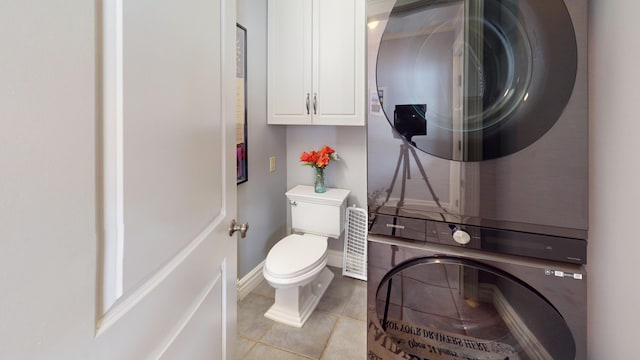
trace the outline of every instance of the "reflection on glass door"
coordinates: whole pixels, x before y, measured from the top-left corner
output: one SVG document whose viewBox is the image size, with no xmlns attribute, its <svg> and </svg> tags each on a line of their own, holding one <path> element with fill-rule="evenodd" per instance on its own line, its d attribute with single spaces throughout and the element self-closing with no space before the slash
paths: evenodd
<svg viewBox="0 0 640 360">
<path fill-rule="evenodd" d="M 510 275 L 499 270 L 471 260 L 443 256 L 420 258 L 400 264 L 383 277 L 376 293 L 376 314 L 384 332 L 402 351 L 419 358 L 468 359 L 573 359 L 575 355 L 575 344 L 571 333 L 564 319 L 550 303 L 526 284 Z"/>
<path fill-rule="evenodd" d="M 395 105 L 404 104 L 426 104 L 428 111 L 424 120 L 426 130 L 407 140 L 418 149 L 441 158 L 459 161 L 481 161 L 505 156 L 529 146 L 553 126 L 567 104 L 575 78 L 576 64 L 575 36 L 567 10 L 562 1 L 470 0 L 447 0 L 443 1 L 409 0 L 396 2 L 389 16 L 380 44 L 376 62 L 376 78 L 378 85 L 382 84 L 389 90 L 382 109 L 393 127 Z"/>
</svg>

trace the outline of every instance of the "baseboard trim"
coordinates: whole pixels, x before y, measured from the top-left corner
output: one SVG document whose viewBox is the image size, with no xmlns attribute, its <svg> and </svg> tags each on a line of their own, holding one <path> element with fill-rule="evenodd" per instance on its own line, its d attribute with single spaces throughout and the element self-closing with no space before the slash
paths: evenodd
<svg viewBox="0 0 640 360">
<path fill-rule="evenodd" d="M 337 250 L 328 249 L 327 258 L 327 265 L 334 267 L 341 268 L 343 267 L 343 251 Z"/>
<path fill-rule="evenodd" d="M 262 282 L 264 278 L 263 275 L 263 271 L 264 261 L 260 263 L 246 275 L 242 278 L 238 280 L 237 287 L 237 294 L 238 302 L 242 300 Z"/>
<path fill-rule="evenodd" d="M 492 302 L 500 316 L 505 320 L 505 323 L 513 335 L 518 341 L 529 358 L 534 359 L 552 360 L 553 358 L 531 330 L 519 315 L 517 310 L 512 306 L 510 302 L 496 285 L 492 284 L 480 284 L 479 289 L 480 293 L 479 298 L 487 302 Z"/>
<path fill-rule="evenodd" d="M 265 261 L 262 261 L 246 275 L 237 281 L 237 297 L 239 302 L 246 297 L 252 291 L 264 280 L 263 273 L 263 269 Z M 341 268 L 343 267 L 343 251 L 328 249 L 327 260 L 327 265 L 334 267 Z"/>
</svg>

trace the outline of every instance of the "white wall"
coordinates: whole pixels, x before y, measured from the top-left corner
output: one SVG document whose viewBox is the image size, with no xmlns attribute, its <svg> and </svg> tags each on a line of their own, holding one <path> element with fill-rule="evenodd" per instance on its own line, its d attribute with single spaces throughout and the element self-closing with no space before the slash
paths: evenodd
<svg viewBox="0 0 640 360">
<path fill-rule="evenodd" d="M 640 11 L 640 2 L 628 0 L 590 0 L 589 4 L 590 24 L 590 59 L 590 220 L 588 258 L 588 313 L 589 317 L 588 338 L 589 359 L 637 359 L 637 327 L 640 322 L 640 290 L 638 283 L 640 244 L 635 228 L 640 214 L 640 163 L 637 145 L 640 132 L 640 120 L 638 114 L 638 102 L 640 98 L 640 70 L 637 65 L 640 58 L 640 38 L 636 35 L 640 28 L 637 15 Z"/>
<path fill-rule="evenodd" d="M 0 80 L 0 289 L 0 359 L 88 358 L 89 347 L 95 330 L 96 302 L 96 253 L 98 246 L 95 199 L 96 177 L 96 106 L 95 23 L 96 5 L 93 1 L 3 1 L 0 6 Z"/>
<path fill-rule="evenodd" d="M 318 150 L 324 145 L 330 146 L 336 150 L 341 160 L 329 164 L 325 170 L 326 186 L 351 190 L 348 200 L 348 206 L 356 205 L 358 207 L 366 208 L 367 201 L 366 140 L 366 127 L 336 126 L 287 126 L 287 188 L 300 184 L 313 185 L 314 177 L 314 170 L 307 166 L 303 166 L 299 160 L 300 155 L 303 151 Z M 336 250 L 343 250 L 342 240 L 336 241 L 332 239 L 329 243 L 330 248 Z"/>
<path fill-rule="evenodd" d="M 249 222 L 250 228 L 245 239 L 239 239 L 238 250 L 238 277 L 241 278 L 263 261 L 271 247 L 286 234 L 286 199 L 285 194 L 287 187 L 286 128 L 282 126 L 268 126 L 266 118 L 266 99 L 267 87 L 266 78 L 267 0 L 237 0 L 237 22 L 247 29 L 247 75 L 248 159 L 248 181 L 238 186 L 238 222 Z M 276 172 L 269 172 L 269 156 L 276 156 Z"/>
</svg>

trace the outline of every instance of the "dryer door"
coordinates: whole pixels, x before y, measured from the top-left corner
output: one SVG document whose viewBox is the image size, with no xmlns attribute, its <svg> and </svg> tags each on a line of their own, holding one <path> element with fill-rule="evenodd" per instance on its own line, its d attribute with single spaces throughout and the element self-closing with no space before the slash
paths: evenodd
<svg viewBox="0 0 640 360">
<path fill-rule="evenodd" d="M 560 117 L 573 91 L 577 66 L 577 47 L 572 21 L 563 0 L 536 1 L 529 0 L 398 0 L 391 11 L 379 46 L 376 68 L 376 80 L 381 103 L 387 118 L 398 134 L 422 151 L 445 159 L 461 161 L 480 161 L 506 156 L 527 147 L 546 133 Z"/>
<path fill-rule="evenodd" d="M 575 359 L 576 347 L 569 327 L 558 311 L 535 290 L 522 281 L 500 270 L 471 260 L 454 257 L 435 256 L 415 259 L 398 265 L 384 276 L 377 289 L 375 306 L 378 323 L 386 336 L 394 345 L 378 343 L 386 349 L 396 349 L 396 353 L 404 352 L 406 359 Z"/>
</svg>

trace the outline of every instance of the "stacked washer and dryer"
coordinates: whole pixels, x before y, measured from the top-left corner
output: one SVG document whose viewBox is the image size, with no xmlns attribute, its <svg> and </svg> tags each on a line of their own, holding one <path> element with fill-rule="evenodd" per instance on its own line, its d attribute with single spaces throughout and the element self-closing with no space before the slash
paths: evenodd
<svg viewBox="0 0 640 360">
<path fill-rule="evenodd" d="M 370 0 L 368 6 L 369 43 L 368 194 L 369 227 L 368 248 L 368 359 L 586 359 L 586 280 L 588 207 L 587 0 Z"/>
</svg>

